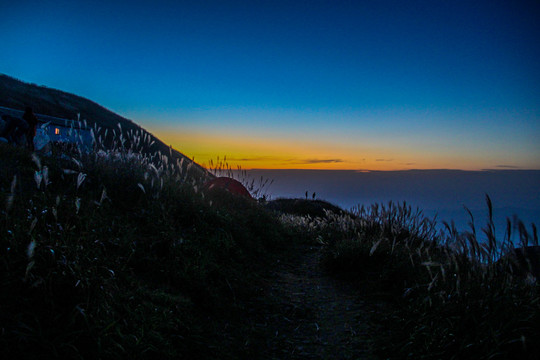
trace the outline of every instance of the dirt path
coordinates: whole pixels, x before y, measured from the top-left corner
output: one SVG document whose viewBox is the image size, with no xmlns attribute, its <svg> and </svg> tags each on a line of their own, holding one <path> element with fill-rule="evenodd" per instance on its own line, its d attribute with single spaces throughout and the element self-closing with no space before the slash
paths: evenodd
<svg viewBox="0 0 540 360">
<path fill-rule="evenodd" d="M 320 267 L 320 247 L 303 245 L 298 250 L 298 255 L 291 260 L 277 265 L 276 270 L 263 296 L 265 304 L 263 309 L 259 308 L 257 330 L 266 334 L 267 355 L 269 359 L 373 359 L 370 337 L 376 330 L 372 322 L 375 306 L 362 299 L 360 291 L 354 288 L 348 283 L 330 277 Z"/>
</svg>

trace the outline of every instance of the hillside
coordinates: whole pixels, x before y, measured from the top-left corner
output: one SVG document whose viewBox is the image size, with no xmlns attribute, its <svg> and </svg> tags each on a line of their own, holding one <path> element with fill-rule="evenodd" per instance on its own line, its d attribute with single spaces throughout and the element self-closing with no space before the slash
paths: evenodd
<svg viewBox="0 0 540 360">
<path fill-rule="evenodd" d="M 154 153 L 158 151 L 165 155 L 171 156 L 173 161 L 184 159 L 186 165 L 193 162 L 194 167 L 201 176 L 212 176 L 206 169 L 195 163 L 185 155 L 178 151 L 169 147 L 156 137 L 132 121 L 121 116 L 88 99 L 59 90 L 33 84 L 26 83 L 6 75 L 0 73 L 0 106 L 20 110 L 24 110 L 26 106 L 30 106 L 35 113 L 67 119 L 77 119 L 79 113 L 81 120 L 85 119 L 90 127 L 98 126 L 103 129 L 118 129 L 118 123 L 125 133 L 140 130 L 144 134 L 148 134 L 155 143 L 149 148 L 144 150 L 148 153 Z"/>
</svg>

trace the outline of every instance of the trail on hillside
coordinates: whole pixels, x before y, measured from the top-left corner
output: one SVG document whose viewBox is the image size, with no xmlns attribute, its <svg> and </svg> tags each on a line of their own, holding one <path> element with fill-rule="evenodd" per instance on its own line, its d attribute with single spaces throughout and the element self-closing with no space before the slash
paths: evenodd
<svg viewBox="0 0 540 360">
<path fill-rule="evenodd" d="M 377 310 L 377 305 L 362 298 L 360 290 L 349 283 L 329 276 L 320 266 L 321 249 L 316 246 L 302 245 L 292 259 L 278 263 L 265 291 L 258 300 L 256 330 L 266 334 L 266 359 L 374 359 L 371 339 L 377 330 L 373 320 Z"/>
</svg>

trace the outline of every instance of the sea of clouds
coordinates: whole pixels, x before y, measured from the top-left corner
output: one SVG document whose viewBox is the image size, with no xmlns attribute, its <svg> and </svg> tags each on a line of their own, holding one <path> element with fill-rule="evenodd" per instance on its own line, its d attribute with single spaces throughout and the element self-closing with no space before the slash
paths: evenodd
<svg viewBox="0 0 540 360">
<path fill-rule="evenodd" d="M 281 197 L 294 198 L 304 198 L 307 190 L 309 199 L 315 194 L 316 198 L 328 201 L 346 209 L 361 205 L 368 206 L 373 203 L 404 202 L 421 209 L 429 217 L 437 216 L 438 223 L 454 221 L 459 230 L 467 230 L 470 218 L 464 207 L 470 209 L 474 216 L 478 233 L 489 217 L 486 202 L 486 193 L 490 197 L 493 204 L 496 233 L 500 240 L 506 226 L 506 218 L 518 217 L 530 228 L 531 222 L 540 225 L 540 170 L 497 170 L 475 171 L 441 170 L 376 171 L 367 172 L 322 170 L 249 170 L 248 175 L 254 179 L 272 179 L 273 183 L 266 190 L 266 194 L 273 199 Z"/>
</svg>

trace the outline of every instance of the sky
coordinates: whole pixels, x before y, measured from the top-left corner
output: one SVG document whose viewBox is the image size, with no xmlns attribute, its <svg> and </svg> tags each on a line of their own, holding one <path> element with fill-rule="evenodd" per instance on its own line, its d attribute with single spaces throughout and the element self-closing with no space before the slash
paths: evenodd
<svg viewBox="0 0 540 360">
<path fill-rule="evenodd" d="M 226 156 L 229 166 L 250 169 L 402 170 L 411 169 L 540 169 L 540 5 L 539 1 L 292 1 L 113 1 L 95 3 L 82 1 L 21 1 L 0 1 L 0 73 L 86 97 L 135 122 L 201 164 Z"/>
</svg>

